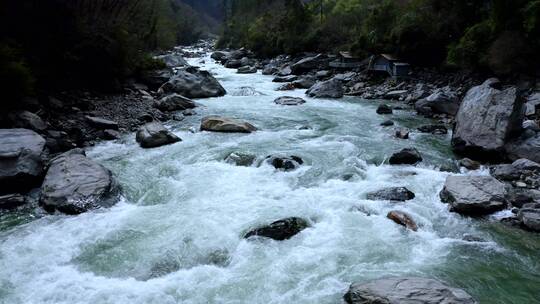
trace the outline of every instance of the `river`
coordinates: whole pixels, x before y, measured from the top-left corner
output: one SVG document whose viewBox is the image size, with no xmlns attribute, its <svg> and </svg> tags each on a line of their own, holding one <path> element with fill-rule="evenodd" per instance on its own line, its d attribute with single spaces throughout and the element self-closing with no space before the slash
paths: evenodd
<svg viewBox="0 0 540 304">
<path fill-rule="evenodd" d="M 399 126 L 414 128 L 430 122 L 408 110 L 399 110 L 389 117 L 374 113 L 379 102 L 350 97 L 335 100 L 305 98 L 304 90 L 279 92 L 271 77 L 258 74 L 240 75 L 215 63 L 207 56 L 203 65 L 198 57 L 189 61 L 214 73 L 229 93 L 223 97 L 198 100 L 197 114 L 182 121 L 167 124 L 183 142 L 150 150 L 140 149 L 131 133 L 118 141 L 101 143 L 88 151 L 88 155 L 112 170 L 123 187 L 124 198 L 116 206 L 76 216 L 46 215 L 39 209 L 0 216 L 0 303 L 18 304 L 67 303 L 117 304 L 228 303 L 340 303 L 350 283 L 388 276 L 414 275 L 436 278 L 466 290 L 481 303 L 540 303 L 540 239 L 538 235 L 506 227 L 493 221 L 468 218 L 449 212 L 438 196 L 448 173 L 439 171 L 439 167 L 453 164 L 448 135 L 412 133 L 409 141 L 393 137 L 393 127 L 383 127 L 379 124 L 390 117 Z M 306 218 L 312 226 L 291 239 L 281 242 L 270 240 L 245 240 L 241 236 L 251 228 L 290 216 Z M 245 119 L 261 129 L 251 134 L 230 134 L 199 132 L 200 119 L 210 113 Z M 405 186 L 416 194 L 416 199 L 403 203 L 365 200 L 367 192 L 391 186 Z M 382 163 L 394 152 L 413 145 L 423 154 L 424 161 L 417 166 L 390 166 Z M 288 172 L 277 171 L 263 161 L 266 156 L 277 153 L 301 156 L 306 163 L 297 170 Z M 386 215 L 389 210 L 402 210 L 410 214 L 419 226 L 418 232 L 409 231 L 387 219 Z M 255 154 L 260 165 L 241 167 L 226 163 L 223 158 L 235 151 Z M 274 104 L 273 99 L 284 95 L 304 97 L 308 102 L 304 105 L 287 107 Z M 483 241 L 471 242 L 463 240 L 464 235 L 477 237 Z"/>
</svg>

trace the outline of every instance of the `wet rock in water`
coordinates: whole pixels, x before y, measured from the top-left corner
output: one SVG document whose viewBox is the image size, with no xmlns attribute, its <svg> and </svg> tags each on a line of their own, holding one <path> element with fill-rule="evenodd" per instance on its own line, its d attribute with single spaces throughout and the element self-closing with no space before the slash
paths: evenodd
<svg viewBox="0 0 540 304">
<path fill-rule="evenodd" d="M 216 51 L 211 54 L 211 58 L 219 62 L 220 62 L 229 56 L 229 54 L 228 52 L 220 51 Z"/>
<path fill-rule="evenodd" d="M 485 240 L 477 236 L 469 234 L 464 234 L 463 236 L 463 240 L 469 242 L 485 242 Z"/>
<path fill-rule="evenodd" d="M 288 91 L 296 89 L 296 88 L 293 83 L 286 83 L 277 88 L 277 91 Z"/>
<path fill-rule="evenodd" d="M 29 129 L 38 132 L 42 132 L 46 130 L 47 126 L 45 122 L 37 115 L 31 112 L 27 111 L 16 111 L 9 113 L 8 118 L 10 122 L 10 126 L 14 128 L 18 128 Z"/>
<path fill-rule="evenodd" d="M 238 67 L 237 73 L 240 74 L 252 74 L 257 73 L 257 68 L 253 66 L 243 66 L 239 68 Z"/>
<path fill-rule="evenodd" d="M 181 139 L 165 128 L 161 123 L 157 122 L 150 122 L 140 127 L 136 134 L 136 140 L 142 148 L 152 148 L 174 143 L 181 141 Z"/>
<path fill-rule="evenodd" d="M 43 177 L 44 172 L 43 167 L 44 165 L 42 157 L 43 156 L 46 142 L 44 138 L 32 130 L 24 129 L 0 129 L 0 193 L 12 193 L 18 191 L 26 191 L 38 186 Z"/>
<path fill-rule="evenodd" d="M 540 203 L 529 203 L 524 205 L 519 211 L 518 214 L 518 218 L 526 229 L 538 232 L 540 232 Z"/>
<path fill-rule="evenodd" d="M 405 227 L 413 231 L 417 231 L 418 230 L 418 226 L 417 225 L 410 215 L 404 212 L 395 210 L 391 211 L 387 214 L 387 218 L 390 219 L 396 223 Z"/>
<path fill-rule="evenodd" d="M 455 116 L 458 111 L 460 103 L 458 96 L 452 92 L 448 92 L 438 91 L 423 99 L 418 100 L 415 104 L 415 108 L 418 113 L 426 115 L 437 114 L 445 114 Z"/>
<path fill-rule="evenodd" d="M 297 97 L 283 96 L 274 100 L 274 103 L 281 105 L 294 106 L 304 104 L 306 101 L 304 99 Z"/>
<path fill-rule="evenodd" d="M 283 67 L 278 69 L 277 74 L 277 76 L 294 76 L 296 75 L 291 75 L 292 71 L 289 65 Z"/>
<path fill-rule="evenodd" d="M 393 126 L 394 124 L 395 123 L 391 120 L 387 120 L 383 122 L 379 125 L 384 126 Z"/>
<path fill-rule="evenodd" d="M 237 166 L 243 166 L 248 167 L 253 165 L 256 159 L 255 155 L 239 152 L 232 152 L 225 158 L 225 162 L 236 165 Z"/>
<path fill-rule="evenodd" d="M 414 148 L 405 148 L 400 151 L 396 153 L 395 153 L 390 157 L 389 162 L 392 165 L 399 165 L 403 164 L 408 165 L 413 165 L 423 160 L 418 150 Z"/>
<path fill-rule="evenodd" d="M 379 200 L 400 201 L 404 201 L 411 200 L 415 198 L 415 194 L 405 187 L 391 187 L 368 193 L 366 194 L 367 199 L 372 200 Z"/>
<path fill-rule="evenodd" d="M 166 93 L 176 93 L 189 98 L 203 98 L 223 96 L 226 92 L 219 82 L 207 71 L 202 71 L 194 67 L 189 67 L 178 70 L 173 77 L 160 88 L 160 90 Z"/>
<path fill-rule="evenodd" d="M 288 75 L 286 76 L 277 76 L 271 81 L 274 82 L 278 83 L 289 82 L 297 81 L 298 77 L 294 75 Z"/>
<path fill-rule="evenodd" d="M 449 133 L 445 125 L 425 125 L 418 128 L 418 131 L 425 133 L 440 134 L 440 135 Z"/>
<path fill-rule="evenodd" d="M 296 169 L 305 162 L 299 157 L 295 156 L 270 156 L 268 157 L 267 158 L 269 163 L 275 168 L 279 170 L 286 171 L 291 171 Z"/>
<path fill-rule="evenodd" d="M 451 287 L 437 280 L 417 277 L 396 277 L 394 278 L 386 278 L 364 283 L 353 283 L 344 297 L 344 300 L 349 304 L 414 304 L 475 304 L 477 303 L 471 296 L 461 289 Z"/>
<path fill-rule="evenodd" d="M 318 82 L 315 84 L 306 92 L 307 96 L 315 98 L 339 98 L 343 97 L 344 93 L 343 85 L 342 85 L 341 81 L 334 79 Z"/>
<path fill-rule="evenodd" d="M 460 166 L 465 168 L 469 170 L 475 170 L 479 169 L 481 165 L 479 162 L 472 160 L 468 158 L 464 158 L 459 161 Z"/>
<path fill-rule="evenodd" d="M 230 95 L 235 96 L 259 96 L 263 95 L 261 92 L 257 91 L 252 87 L 246 86 L 242 86 L 244 87 L 240 87 L 231 92 Z"/>
<path fill-rule="evenodd" d="M 388 92 L 384 95 L 385 100 L 386 99 L 399 99 L 406 96 L 408 92 L 407 90 L 396 90 Z"/>
<path fill-rule="evenodd" d="M 444 187 L 440 193 L 440 197 L 442 201 L 449 204 L 451 211 L 467 215 L 483 215 L 492 213 L 504 209 L 507 204 L 506 198 L 507 192 L 503 183 L 490 176 L 449 176 L 446 180 Z"/>
<path fill-rule="evenodd" d="M 85 115 L 85 119 L 94 127 L 98 129 L 107 129 L 118 130 L 119 127 L 117 122 L 98 117 L 86 116 Z"/>
<path fill-rule="evenodd" d="M 20 194 L 9 194 L 5 195 L 1 195 L 0 198 L 0 210 L 7 210 L 14 209 L 27 203 L 27 201 L 26 197 Z"/>
<path fill-rule="evenodd" d="M 251 124 L 242 120 L 224 117 L 216 116 L 207 116 L 202 119 L 200 130 L 203 131 L 221 132 L 232 133 L 249 133 L 253 132 L 257 130 L 257 128 Z"/>
<path fill-rule="evenodd" d="M 119 198 L 119 188 L 110 171 L 101 165 L 86 157 L 84 153 L 81 149 L 74 149 L 54 158 L 51 162 L 41 189 L 40 203 L 47 211 L 52 212 L 56 210 L 68 214 L 77 214 L 85 212 L 89 210 L 104 207 L 108 207 L 116 203 Z"/>
<path fill-rule="evenodd" d="M 481 85 L 470 89 L 463 100 L 456 117 L 456 125 L 452 140 L 452 145 L 455 152 L 475 159 L 484 160 L 501 159 L 505 157 L 505 147 L 508 138 L 520 131 L 523 118 L 522 106 L 517 88 L 513 87 L 504 90 L 500 90 L 492 87 L 492 84 L 497 80 L 491 79 L 485 82 Z"/>
<path fill-rule="evenodd" d="M 382 105 L 379 105 L 376 111 L 376 113 L 381 115 L 388 114 L 392 114 L 393 112 L 392 108 L 389 106 L 385 104 L 380 104 Z"/>
<path fill-rule="evenodd" d="M 154 107 L 162 111 L 166 112 L 183 110 L 195 108 L 196 106 L 195 102 L 181 95 L 177 94 L 172 94 L 155 101 Z"/>
<path fill-rule="evenodd" d="M 395 137 L 401 139 L 408 139 L 409 137 L 409 133 L 410 133 L 408 129 L 404 128 L 399 128 L 395 130 Z"/>
<path fill-rule="evenodd" d="M 162 61 L 166 66 L 171 68 L 189 66 L 188 62 L 179 54 L 173 53 L 171 54 L 162 55 L 158 56 L 154 57 L 154 58 Z"/>
<path fill-rule="evenodd" d="M 254 236 L 270 238 L 276 240 L 284 240 L 289 239 L 303 230 L 309 227 L 309 225 L 307 221 L 301 218 L 296 217 L 292 217 L 276 221 L 268 225 L 260 227 L 250 231 L 244 235 L 244 238 L 249 238 Z"/>
</svg>

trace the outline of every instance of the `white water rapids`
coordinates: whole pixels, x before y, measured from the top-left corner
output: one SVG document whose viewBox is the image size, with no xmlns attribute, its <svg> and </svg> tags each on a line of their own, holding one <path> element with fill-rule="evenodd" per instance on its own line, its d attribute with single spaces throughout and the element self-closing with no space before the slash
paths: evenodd
<svg viewBox="0 0 540 304">
<path fill-rule="evenodd" d="M 436 168 L 452 163 L 448 136 L 412 133 L 409 140 L 394 139 L 392 127 L 380 127 L 382 121 L 393 118 L 398 126 L 414 128 L 430 122 L 406 110 L 399 110 L 389 117 L 374 113 L 379 102 L 350 97 L 337 100 L 306 99 L 303 90 L 280 92 L 270 76 L 258 74 L 240 75 L 215 63 L 207 56 L 203 65 L 196 58 L 190 61 L 214 73 L 229 93 L 223 97 L 198 100 L 197 115 L 167 124 L 183 141 L 176 144 L 148 150 L 140 149 L 131 133 L 119 141 L 102 143 L 88 151 L 88 155 L 112 170 L 122 186 L 125 198 L 112 208 L 93 211 L 78 216 L 46 215 L 0 230 L 0 303 L 19 304 L 66 303 L 118 304 L 289 303 L 340 303 L 350 283 L 388 276 L 414 275 L 436 278 L 465 289 L 482 303 L 538 303 L 539 239 L 516 231 L 513 236 L 501 225 L 464 217 L 449 212 L 438 196 L 447 175 Z M 287 241 L 247 241 L 241 237 L 251 228 L 290 216 L 306 218 L 312 226 Z M 261 129 L 251 134 L 191 133 L 189 127 L 199 128 L 201 117 L 215 114 L 245 119 Z M 416 199 L 403 203 L 365 200 L 365 193 L 391 186 L 405 186 L 416 194 Z M 394 152 L 411 145 L 419 149 L 425 160 L 418 166 L 390 166 L 382 163 Z M 264 157 L 277 153 L 301 156 L 305 162 L 297 171 L 282 172 L 263 162 Z M 389 210 L 402 210 L 410 214 L 419 226 L 419 232 L 412 232 L 386 218 Z M 257 155 L 260 166 L 240 167 L 226 163 L 223 158 L 235 151 Z M 308 103 L 293 107 L 277 106 L 272 100 L 285 95 L 304 97 Z M 256 96 L 241 96 L 242 87 L 250 87 L 261 94 Z M 467 242 L 462 239 L 465 233 L 481 238 L 486 242 Z"/>
</svg>

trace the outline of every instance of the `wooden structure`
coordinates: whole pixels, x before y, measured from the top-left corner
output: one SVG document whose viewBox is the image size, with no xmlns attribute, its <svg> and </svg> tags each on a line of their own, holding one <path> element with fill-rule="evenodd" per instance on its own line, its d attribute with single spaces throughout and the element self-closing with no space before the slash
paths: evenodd
<svg viewBox="0 0 540 304">
<path fill-rule="evenodd" d="M 349 52 L 348 52 L 343 51 L 338 53 L 337 59 L 329 63 L 329 66 L 334 68 L 343 69 L 351 69 L 358 68 L 362 66 L 362 60 L 359 58 L 354 56 Z"/>
<path fill-rule="evenodd" d="M 374 72 L 381 72 L 386 73 L 391 76 L 397 78 L 408 77 L 410 70 L 410 66 L 408 63 L 400 62 L 399 59 L 394 56 L 387 54 L 383 54 L 377 55 L 371 57 L 369 65 L 367 70 Z"/>
</svg>

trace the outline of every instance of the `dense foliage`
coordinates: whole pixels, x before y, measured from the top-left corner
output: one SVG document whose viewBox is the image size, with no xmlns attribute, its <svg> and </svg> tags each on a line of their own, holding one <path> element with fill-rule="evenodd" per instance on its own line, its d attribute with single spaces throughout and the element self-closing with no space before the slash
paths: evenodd
<svg viewBox="0 0 540 304">
<path fill-rule="evenodd" d="M 124 79 L 135 76 L 143 70 L 154 67 L 158 64 L 151 59 L 150 52 L 197 40 L 203 34 L 216 29 L 219 25 L 219 13 L 223 9 L 216 6 L 217 1 L 163 0 L 0 0 L 0 74 L 5 100 L 12 100 L 44 88 L 51 89 L 85 88 L 114 89 Z M 208 15 L 189 4 L 203 4 L 210 1 L 216 8 L 213 15 Z"/>
<path fill-rule="evenodd" d="M 360 56 L 385 52 L 394 53 L 414 63 L 424 65 L 439 65 L 443 64 L 464 68 L 487 69 L 500 74 L 531 71 L 538 68 L 538 60 L 531 60 L 532 56 L 540 50 L 540 0 L 312 0 L 230 0 L 226 27 L 219 46 L 246 46 L 265 56 L 301 51 L 325 51 L 352 50 Z"/>
</svg>

